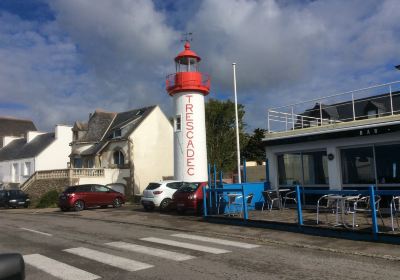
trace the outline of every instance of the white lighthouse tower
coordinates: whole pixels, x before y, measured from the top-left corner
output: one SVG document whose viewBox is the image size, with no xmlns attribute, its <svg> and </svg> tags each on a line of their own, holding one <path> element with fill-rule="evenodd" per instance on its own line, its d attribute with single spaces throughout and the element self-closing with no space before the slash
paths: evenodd
<svg viewBox="0 0 400 280">
<path fill-rule="evenodd" d="M 199 72 L 199 63 L 201 59 L 197 54 L 190 49 L 190 44 L 187 39 L 184 46 L 185 49 L 175 57 L 176 69 L 176 73 L 167 76 L 166 88 L 168 93 L 174 99 L 174 175 L 175 179 L 187 182 L 206 182 L 208 179 L 205 116 L 205 112 L 204 97 L 209 94 L 210 86 L 210 80 L 208 75 Z"/>
</svg>

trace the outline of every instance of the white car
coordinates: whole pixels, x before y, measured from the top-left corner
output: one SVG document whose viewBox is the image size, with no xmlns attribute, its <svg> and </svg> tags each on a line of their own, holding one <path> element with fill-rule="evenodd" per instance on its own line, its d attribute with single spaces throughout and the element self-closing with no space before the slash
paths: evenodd
<svg viewBox="0 0 400 280">
<path fill-rule="evenodd" d="M 152 211 L 155 207 L 159 207 L 160 211 L 164 211 L 167 210 L 172 200 L 172 196 L 182 185 L 181 181 L 168 180 L 168 181 L 153 182 L 149 183 L 149 184 L 143 192 L 143 196 L 141 199 L 141 203 L 146 211 Z"/>
</svg>

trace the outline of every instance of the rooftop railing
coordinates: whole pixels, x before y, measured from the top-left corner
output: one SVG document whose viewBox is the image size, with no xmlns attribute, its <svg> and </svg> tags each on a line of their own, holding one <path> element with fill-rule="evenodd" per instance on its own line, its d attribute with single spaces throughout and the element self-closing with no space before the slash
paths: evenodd
<svg viewBox="0 0 400 280">
<path fill-rule="evenodd" d="M 394 115 L 400 113 L 400 81 L 392 82 L 340 93 L 287 105 L 267 109 L 267 130 L 269 133 L 289 131 L 291 130 L 330 125 L 340 123 L 372 118 Z"/>
</svg>

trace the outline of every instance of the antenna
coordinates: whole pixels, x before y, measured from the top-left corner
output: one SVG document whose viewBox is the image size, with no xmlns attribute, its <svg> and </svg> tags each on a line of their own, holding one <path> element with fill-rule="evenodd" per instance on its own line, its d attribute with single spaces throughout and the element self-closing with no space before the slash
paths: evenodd
<svg viewBox="0 0 400 280">
<path fill-rule="evenodd" d="M 192 35 L 194 34 L 191 32 L 186 32 L 188 33 L 183 33 L 182 36 L 183 39 L 181 39 L 181 42 L 189 42 L 193 41 Z"/>
</svg>

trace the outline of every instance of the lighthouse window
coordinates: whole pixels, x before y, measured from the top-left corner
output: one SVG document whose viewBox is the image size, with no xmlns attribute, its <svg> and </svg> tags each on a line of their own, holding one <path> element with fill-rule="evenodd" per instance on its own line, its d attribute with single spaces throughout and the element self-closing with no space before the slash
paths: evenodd
<svg viewBox="0 0 400 280">
<path fill-rule="evenodd" d="M 177 115 L 175 119 L 175 131 L 181 131 L 181 115 Z"/>
</svg>

